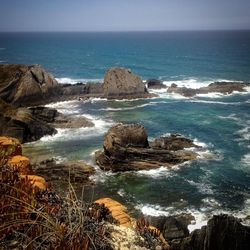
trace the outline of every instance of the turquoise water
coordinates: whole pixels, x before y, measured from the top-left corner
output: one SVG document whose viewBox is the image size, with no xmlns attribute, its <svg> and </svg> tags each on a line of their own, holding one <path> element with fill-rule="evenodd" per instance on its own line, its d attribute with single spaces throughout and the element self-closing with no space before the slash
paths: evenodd
<svg viewBox="0 0 250 250">
<path fill-rule="evenodd" d="M 222 96 L 213 94 L 191 98 L 183 98 L 177 95 L 167 95 L 165 91 L 161 91 L 158 98 L 129 101 L 111 101 L 95 99 L 85 102 L 73 101 L 49 105 L 69 115 L 86 115 L 96 124 L 94 128 L 71 130 L 60 130 L 56 136 L 43 138 L 39 141 L 25 146 L 27 152 L 31 151 L 34 157 L 43 154 L 53 155 L 60 159 L 75 159 L 88 161 L 93 164 L 93 151 L 102 148 L 103 136 L 112 125 L 118 122 L 129 123 L 140 122 L 146 127 L 150 139 L 169 133 L 180 133 L 193 139 L 203 147 L 200 160 L 168 170 L 162 168 L 147 172 L 111 174 L 97 171 L 96 180 L 97 185 L 94 191 L 94 197 L 111 196 L 127 204 L 133 212 L 137 213 L 141 211 L 148 214 L 170 214 L 182 211 L 193 212 L 199 225 L 211 214 L 228 211 L 238 216 L 250 215 L 250 93 Z M 0 34 L 0 62 L 9 63 L 41 64 L 52 73 L 61 82 L 72 82 L 102 79 L 106 70 L 112 66 L 122 66 L 130 68 L 144 79 L 153 77 L 163 80 L 167 86 L 174 82 L 179 85 L 195 87 L 204 86 L 212 81 L 222 79 L 229 80 L 250 81 L 250 32 L 163 32 L 157 33 L 28 33 Z"/>
</svg>

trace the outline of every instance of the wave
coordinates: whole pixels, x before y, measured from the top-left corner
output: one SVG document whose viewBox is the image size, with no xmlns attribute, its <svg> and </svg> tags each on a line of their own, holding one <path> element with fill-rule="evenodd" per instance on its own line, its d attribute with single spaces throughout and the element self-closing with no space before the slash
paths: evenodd
<svg viewBox="0 0 250 250">
<path fill-rule="evenodd" d="M 82 78 L 76 79 L 65 77 L 61 78 L 57 78 L 55 79 L 59 82 L 57 83 L 64 84 L 70 84 L 83 83 L 87 83 L 91 82 L 89 83 L 103 82 L 103 79 L 80 79 Z"/>
<path fill-rule="evenodd" d="M 179 169 L 174 167 L 173 166 L 170 170 L 170 168 L 162 167 L 164 166 L 160 167 L 156 169 L 146 170 L 142 170 L 135 172 L 137 175 L 143 176 L 147 176 L 153 178 L 157 178 L 161 177 L 170 178 L 174 176 L 175 174 L 174 168 L 175 169 Z"/>
</svg>

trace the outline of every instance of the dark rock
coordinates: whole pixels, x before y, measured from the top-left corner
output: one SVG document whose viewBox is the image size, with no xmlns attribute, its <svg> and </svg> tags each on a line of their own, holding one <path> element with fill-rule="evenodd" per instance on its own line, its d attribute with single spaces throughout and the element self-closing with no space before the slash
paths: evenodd
<svg viewBox="0 0 250 250">
<path fill-rule="evenodd" d="M 155 79 L 151 79 L 147 80 L 146 84 L 148 89 L 161 89 L 166 88 L 166 85 L 163 84 L 162 81 Z"/>
<path fill-rule="evenodd" d="M 0 99 L 0 134 L 6 136 L 10 136 L 19 139 L 21 143 L 34 141 L 39 139 L 45 135 L 51 135 L 56 133 L 56 130 L 52 126 L 41 120 L 32 115 L 32 111 L 26 108 L 15 108 L 9 105 Z"/>
<path fill-rule="evenodd" d="M 150 169 L 157 168 L 161 166 L 170 167 L 176 164 L 185 162 L 186 161 L 193 160 L 197 158 L 197 154 L 196 153 L 184 150 L 172 151 L 166 149 L 158 148 L 154 148 L 150 147 L 148 141 L 147 137 L 147 133 L 145 129 L 142 125 L 135 124 L 129 125 L 118 124 L 110 129 L 106 135 L 104 141 L 104 152 L 96 151 L 96 162 L 102 169 L 107 170 L 111 170 L 115 172 L 120 171 L 139 170 L 146 169 Z"/>
<path fill-rule="evenodd" d="M 151 96 L 147 91 L 145 87 L 143 82 L 140 77 L 134 74 L 129 70 L 124 68 L 112 68 L 107 71 L 107 72 L 104 79 L 103 88 L 104 96 L 108 98 L 128 98 L 147 97 Z"/>
<path fill-rule="evenodd" d="M 216 215 L 218 216 L 213 216 L 213 218 L 209 220 L 207 226 L 204 226 L 200 229 L 195 230 L 189 237 L 185 238 L 181 241 L 171 242 L 171 249 L 176 250 L 238 250 L 248 250 L 250 243 L 250 227 L 245 226 L 241 224 L 239 219 L 229 215 Z"/>
<path fill-rule="evenodd" d="M 235 91 L 240 92 L 246 92 L 245 87 L 250 86 L 250 84 L 249 83 L 231 82 L 215 82 L 213 83 L 212 83 L 206 87 L 202 87 L 198 89 L 195 89 L 183 87 L 179 87 L 175 84 L 176 85 L 172 84 L 167 90 L 168 93 L 176 93 L 182 95 L 186 97 L 192 97 L 198 94 L 207 94 L 213 92 L 220 93 L 226 95 L 226 94 L 230 94 Z"/>
<path fill-rule="evenodd" d="M 183 213 L 178 215 L 172 216 L 166 216 L 168 217 L 162 216 L 156 217 L 150 216 L 146 217 L 150 224 L 157 228 L 161 231 L 163 236 L 168 242 L 173 240 L 174 239 L 181 239 L 187 237 L 189 234 L 188 226 L 195 219 L 191 214 L 187 214 Z"/>
<path fill-rule="evenodd" d="M 41 66 L 37 65 L 30 66 L 24 65 L 19 65 L 5 64 L 0 66 L 0 96 L 3 100 L 16 106 L 25 105 L 30 105 L 39 104 L 42 102 L 47 102 L 52 97 L 58 96 L 59 85 L 53 76 L 46 72 Z"/>
</svg>

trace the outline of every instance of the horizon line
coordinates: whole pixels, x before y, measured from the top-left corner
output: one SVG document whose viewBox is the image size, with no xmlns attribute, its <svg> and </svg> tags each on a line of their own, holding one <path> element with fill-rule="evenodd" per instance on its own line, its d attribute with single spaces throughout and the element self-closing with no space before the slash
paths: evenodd
<svg viewBox="0 0 250 250">
<path fill-rule="evenodd" d="M 50 31 L 46 30 L 36 31 L 12 31 L 0 31 L 0 33 L 126 33 L 131 32 L 129 33 L 142 32 L 140 33 L 147 32 L 209 32 L 230 31 L 250 31 L 250 29 L 186 29 L 180 30 L 182 29 L 178 29 L 174 30 L 102 30 L 96 30 L 91 31 L 85 30 L 74 30 L 76 31 L 70 30 L 60 30 Z"/>
</svg>

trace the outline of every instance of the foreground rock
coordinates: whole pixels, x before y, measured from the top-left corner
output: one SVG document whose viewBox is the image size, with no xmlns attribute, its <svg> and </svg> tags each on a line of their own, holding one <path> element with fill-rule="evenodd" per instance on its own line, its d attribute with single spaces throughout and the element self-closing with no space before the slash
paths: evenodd
<svg viewBox="0 0 250 250">
<path fill-rule="evenodd" d="M 234 92 L 246 92 L 246 87 L 250 86 L 250 83 L 230 82 L 215 82 L 210 84 L 206 87 L 202 87 L 197 89 L 188 88 L 184 87 L 179 87 L 175 84 L 172 84 L 167 90 L 168 93 L 176 93 L 182 95 L 186 97 L 192 97 L 198 94 L 218 93 L 224 94 L 224 95 L 233 93 Z"/>
<path fill-rule="evenodd" d="M 21 143 L 34 141 L 39 139 L 45 135 L 52 135 L 56 133 L 56 129 L 42 120 L 35 117 L 29 109 L 25 108 L 15 108 L 10 105 L 6 103 L 0 99 L 0 135 L 8 136 L 13 137 L 18 139 Z"/>
<path fill-rule="evenodd" d="M 13 104 L 17 106 L 24 105 L 33 105 L 36 103 L 47 102 L 51 97 L 58 96 L 58 90 L 59 86 L 57 82 L 53 76 L 45 71 L 41 66 L 37 65 L 28 66 L 15 64 L 11 65 L 0 65 L 0 98 L 9 103 Z"/>
<path fill-rule="evenodd" d="M 28 109 L 31 111 L 32 115 L 38 119 L 46 122 L 50 125 L 55 128 L 74 128 L 89 127 L 93 127 L 94 125 L 95 124 L 88 119 L 82 116 L 81 117 L 71 116 L 67 116 L 59 112 L 55 109 L 46 107 L 32 107 Z"/>
<path fill-rule="evenodd" d="M 91 127 L 95 125 L 88 119 L 84 117 L 76 117 L 66 116 L 60 113 L 55 109 L 48 108 L 46 107 L 16 108 L 6 103 L 0 99 L 0 135 L 15 137 L 23 143 L 28 142 L 35 141 L 46 135 L 52 135 L 57 133 L 56 128 L 72 128 Z"/>
<path fill-rule="evenodd" d="M 249 249 L 250 243 L 250 227 L 245 226 L 240 223 L 239 219 L 229 215 L 216 215 L 218 216 L 213 216 L 213 218 L 209 220 L 207 226 L 204 226 L 200 229 L 198 229 L 191 233 L 191 235 L 181 240 L 171 241 L 171 249 L 174 250 L 245 250 Z"/>
<path fill-rule="evenodd" d="M 105 76 L 103 86 L 104 96 L 108 98 L 138 98 L 147 97 L 151 96 L 147 91 L 141 78 L 138 76 L 132 73 L 131 70 L 123 68 L 112 68 L 107 71 L 107 72 Z"/>
<path fill-rule="evenodd" d="M 198 155 L 194 152 L 183 149 L 188 145 L 191 147 L 196 147 L 192 140 L 186 139 L 182 137 L 172 136 L 166 138 L 162 138 L 149 144 L 146 130 L 142 125 L 136 124 L 128 125 L 118 124 L 111 128 L 105 136 L 103 145 L 104 151 L 100 152 L 101 151 L 96 152 L 96 161 L 102 170 L 111 170 L 115 172 L 119 171 L 142 170 L 153 169 L 161 166 L 170 167 L 177 164 L 183 163 L 183 162 L 196 159 Z"/>
</svg>

